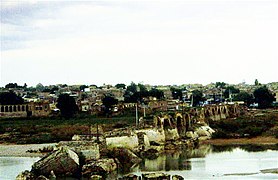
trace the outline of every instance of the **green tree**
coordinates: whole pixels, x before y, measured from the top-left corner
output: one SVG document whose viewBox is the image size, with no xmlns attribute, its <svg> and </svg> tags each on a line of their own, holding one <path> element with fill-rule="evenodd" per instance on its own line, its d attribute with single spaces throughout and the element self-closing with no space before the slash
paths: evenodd
<svg viewBox="0 0 278 180">
<path fill-rule="evenodd" d="M 112 111 L 112 107 L 117 104 L 118 104 L 118 100 L 113 97 L 114 96 L 109 95 L 105 96 L 102 100 L 102 102 L 105 107 L 105 113 L 108 117 L 110 115 Z"/>
<path fill-rule="evenodd" d="M 254 82 L 255 86 L 257 86 L 259 85 L 258 79 L 255 79 L 255 84 Z"/>
<path fill-rule="evenodd" d="M 5 85 L 5 88 L 18 88 L 18 87 L 17 83 L 7 83 L 9 84 Z"/>
<path fill-rule="evenodd" d="M 264 87 L 260 87 L 255 90 L 253 94 L 254 94 L 256 104 L 257 103 L 258 103 L 258 107 L 263 109 L 264 108 L 268 108 L 272 106 L 272 102 L 275 100 L 274 96 L 269 90 L 266 86 L 262 86 Z"/>
<path fill-rule="evenodd" d="M 195 107 L 200 105 L 201 104 L 199 103 L 204 101 L 203 93 L 201 91 L 197 90 L 193 90 L 192 92 L 193 100 L 193 106 Z"/>
<path fill-rule="evenodd" d="M 82 85 L 79 87 L 80 91 L 84 91 L 83 92 L 86 90 L 84 89 L 89 87 L 86 85 Z"/>
<path fill-rule="evenodd" d="M 74 116 L 74 114 L 76 114 L 78 110 L 78 107 L 75 101 L 75 99 L 67 94 L 62 94 L 60 95 L 59 96 L 57 102 L 57 108 L 59 108 L 61 112 L 61 115 L 66 118 L 70 118 Z"/>
<path fill-rule="evenodd" d="M 118 89 L 122 89 L 120 88 L 125 89 L 126 89 L 126 85 L 122 83 L 118 84 L 117 84 L 114 86 Z"/>
<path fill-rule="evenodd" d="M 225 98 L 229 98 L 229 95 L 232 94 L 236 94 L 240 92 L 240 90 L 239 89 L 234 87 L 235 86 L 228 86 L 225 90 L 224 92 L 224 96 Z"/>
<path fill-rule="evenodd" d="M 128 86 L 127 87 L 126 91 L 132 92 L 133 93 L 137 92 L 137 85 L 133 82 Z"/>
<path fill-rule="evenodd" d="M 152 88 L 149 92 L 149 96 L 156 97 L 158 99 L 163 99 L 164 97 L 164 92 L 155 88 Z"/>
<path fill-rule="evenodd" d="M 221 88 L 222 89 L 226 87 L 224 86 L 228 85 L 224 82 L 216 82 L 215 87 L 217 88 Z"/>
<path fill-rule="evenodd" d="M 173 87 L 170 88 L 172 95 L 173 99 L 177 99 L 182 100 L 182 89 L 177 88 Z"/>
<path fill-rule="evenodd" d="M 39 82 L 36 86 L 36 90 L 39 92 L 41 92 L 46 88 L 40 83 Z"/>
<path fill-rule="evenodd" d="M 10 92 L 1 92 L 0 95 L 0 104 L 3 105 L 8 105 L 23 104 L 24 102 L 23 98 L 17 95 L 12 91 L 8 91 Z"/>
<path fill-rule="evenodd" d="M 252 94 L 247 93 L 246 91 L 241 91 L 243 92 L 240 92 L 234 96 L 234 100 L 237 101 L 244 101 L 246 104 L 248 106 L 254 102 L 254 98 L 253 98 Z"/>
</svg>

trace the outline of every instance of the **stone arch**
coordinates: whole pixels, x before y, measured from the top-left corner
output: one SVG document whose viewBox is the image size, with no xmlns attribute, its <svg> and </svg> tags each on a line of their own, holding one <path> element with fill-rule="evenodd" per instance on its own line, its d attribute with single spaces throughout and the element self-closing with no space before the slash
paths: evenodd
<svg viewBox="0 0 278 180">
<path fill-rule="evenodd" d="M 216 108 L 218 109 L 217 112 L 219 116 L 221 114 L 221 110 L 220 107 Z"/>
<path fill-rule="evenodd" d="M 4 107 L 5 106 L 1 106 L 1 112 L 5 112 L 4 109 L 5 111 Z"/>
<path fill-rule="evenodd" d="M 212 108 L 212 115 L 215 115 L 215 108 Z"/>
<path fill-rule="evenodd" d="M 208 117 L 210 116 L 210 113 L 208 109 L 206 109 L 205 112 L 205 116 Z"/>
<path fill-rule="evenodd" d="M 170 128 L 171 127 L 170 118 L 167 116 L 166 115 L 163 119 L 163 128 L 165 129 L 166 128 Z"/>
<path fill-rule="evenodd" d="M 13 111 L 16 112 L 17 110 L 17 106 L 15 104 L 13 107 Z"/>
<path fill-rule="evenodd" d="M 18 105 L 18 111 L 21 111 L 21 107 L 22 106 Z"/>
<path fill-rule="evenodd" d="M 9 106 L 9 112 L 13 112 L 12 106 Z"/>
<path fill-rule="evenodd" d="M 5 108 L 4 112 L 8 112 L 9 111 L 8 106 L 5 106 Z"/>
<path fill-rule="evenodd" d="M 223 110 L 224 114 L 228 113 L 227 112 L 227 110 L 225 106 L 224 105 Z"/>
<path fill-rule="evenodd" d="M 25 111 L 25 106 L 23 105 L 22 107 L 22 111 Z"/>
</svg>

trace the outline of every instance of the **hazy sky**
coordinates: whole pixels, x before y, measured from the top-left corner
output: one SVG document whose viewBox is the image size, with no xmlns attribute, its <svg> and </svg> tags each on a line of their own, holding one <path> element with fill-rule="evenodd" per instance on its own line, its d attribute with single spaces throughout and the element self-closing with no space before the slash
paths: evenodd
<svg viewBox="0 0 278 180">
<path fill-rule="evenodd" d="M 142 82 L 146 84 L 177 84 L 198 83 L 207 84 L 211 82 L 222 81 L 229 83 L 239 83 L 243 81 L 253 84 L 256 77 L 261 83 L 278 82 L 278 1 L 257 0 L 253 1 L 234 0 L 226 1 L 222 0 L 162 1 L 70 1 L 29 1 L 1 0 L 1 87 L 10 82 L 15 82 L 19 84 L 35 85 L 39 83 L 45 85 L 61 83 L 72 84 L 114 84 L 119 83 Z"/>
</svg>

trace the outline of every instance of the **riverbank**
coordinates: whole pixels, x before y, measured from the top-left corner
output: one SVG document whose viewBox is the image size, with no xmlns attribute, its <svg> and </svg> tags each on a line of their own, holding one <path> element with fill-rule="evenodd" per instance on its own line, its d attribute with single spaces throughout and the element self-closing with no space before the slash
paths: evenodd
<svg viewBox="0 0 278 180">
<path fill-rule="evenodd" d="M 238 138 L 220 139 L 211 139 L 199 142 L 202 144 L 220 145 L 244 145 L 248 144 L 261 145 L 271 145 L 278 144 L 278 138 L 272 137 L 268 136 L 270 137 L 258 136 L 260 137 L 246 138 Z"/>
<path fill-rule="evenodd" d="M 12 157 L 10 156 L 17 157 L 41 157 L 45 154 L 44 153 L 36 152 L 27 152 L 31 150 L 37 151 L 40 149 L 42 149 L 48 147 L 53 147 L 57 144 L 55 143 L 51 143 L 49 144 L 27 144 L 23 145 L 9 144 L 0 144 L 0 157 L 7 157 L 5 156 Z"/>
</svg>

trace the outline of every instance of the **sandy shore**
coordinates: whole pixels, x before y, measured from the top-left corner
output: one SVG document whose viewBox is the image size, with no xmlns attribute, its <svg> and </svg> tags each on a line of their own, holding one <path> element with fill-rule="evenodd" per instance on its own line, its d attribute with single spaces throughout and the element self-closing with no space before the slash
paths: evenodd
<svg viewBox="0 0 278 180">
<path fill-rule="evenodd" d="M 44 155 L 41 153 L 30 153 L 25 151 L 30 150 L 36 150 L 44 148 L 42 147 L 55 146 L 56 144 L 57 143 L 52 143 L 50 144 L 32 144 L 22 145 L 4 144 L 0 144 L 0 156 L 10 156 L 27 157 L 40 157 Z"/>
<path fill-rule="evenodd" d="M 254 138 L 244 138 L 226 139 L 213 139 L 207 140 L 200 142 L 203 144 L 221 145 L 236 145 L 253 144 L 259 144 L 264 145 L 278 144 L 278 138 L 270 137 L 256 137 Z"/>
</svg>

